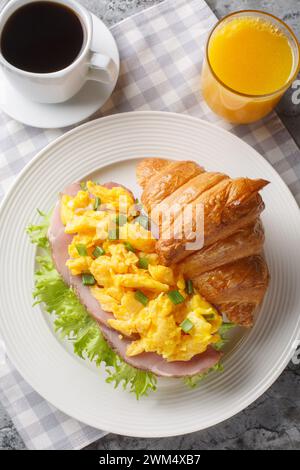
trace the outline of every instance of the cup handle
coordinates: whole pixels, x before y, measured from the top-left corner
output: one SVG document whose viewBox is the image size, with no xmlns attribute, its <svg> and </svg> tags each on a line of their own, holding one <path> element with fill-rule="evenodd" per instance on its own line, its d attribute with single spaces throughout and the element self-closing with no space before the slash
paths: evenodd
<svg viewBox="0 0 300 470">
<path fill-rule="evenodd" d="M 117 65 L 115 63 L 111 58 L 102 54 L 92 51 L 90 59 L 89 64 L 88 80 L 92 80 L 97 81 L 108 84 L 113 82 L 116 80 L 118 73 Z"/>
</svg>

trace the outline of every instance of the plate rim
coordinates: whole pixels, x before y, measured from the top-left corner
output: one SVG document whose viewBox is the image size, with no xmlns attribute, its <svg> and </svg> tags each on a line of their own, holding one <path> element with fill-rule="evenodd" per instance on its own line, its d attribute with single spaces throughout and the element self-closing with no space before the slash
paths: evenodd
<svg viewBox="0 0 300 470">
<path fill-rule="evenodd" d="M 212 123 L 196 117 L 178 113 L 163 111 L 134 111 L 122 113 L 118 113 L 93 120 L 80 125 L 66 132 L 48 144 L 36 154 L 28 164 L 21 171 L 7 192 L 2 201 L 0 207 L 0 219 L 6 203 L 13 193 L 17 184 L 31 169 L 43 154 L 60 143 L 66 138 L 86 128 L 96 126 L 102 121 L 115 120 L 139 113 L 145 115 L 159 115 L 161 118 L 164 115 L 172 116 L 176 119 L 190 120 L 197 124 L 200 120 L 201 125 L 213 128 L 222 133 L 229 134 L 235 140 L 251 148 L 252 152 L 267 166 L 270 171 L 270 176 L 273 175 L 277 178 L 279 178 L 286 193 L 298 212 L 300 222 L 300 211 L 297 203 L 291 191 L 285 182 L 279 174 L 265 158 L 250 145 L 246 142 L 227 130 Z M 210 425 L 198 426 L 200 425 L 191 426 L 189 431 L 183 432 L 186 434 L 208 428 L 226 420 L 240 412 L 252 403 L 268 389 L 276 380 L 287 365 L 294 353 L 289 346 L 296 340 L 300 338 L 300 317 L 299 315 L 297 326 L 294 331 L 294 335 L 285 346 L 284 350 L 278 360 L 278 366 L 271 375 L 269 380 L 262 386 L 256 386 L 250 397 L 246 397 L 241 404 L 222 415 L 222 419 L 212 419 Z M 133 437 L 167 437 L 181 435 L 183 433 L 174 431 L 159 433 L 150 431 L 123 433 L 117 430 L 114 426 L 110 429 L 107 425 L 105 431 Z M 80 418 L 70 411 L 67 411 L 48 398 L 48 394 L 40 391 L 40 387 L 34 385 L 33 387 L 39 394 L 56 408 L 69 416 L 95 428 L 95 424 L 87 419 Z M 6 346 L 9 359 L 19 372 L 20 368 L 15 364 L 12 350 Z M 32 381 L 26 379 L 26 374 L 20 373 L 27 382 L 31 385 Z M 2 329 L 0 324 L 0 331 Z"/>
<path fill-rule="evenodd" d="M 81 130 L 90 127 L 103 121 L 118 119 L 124 116 L 124 117 L 139 113 L 145 115 L 169 115 L 177 118 L 178 117 L 195 122 L 200 122 L 209 127 L 216 129 L 226 134 L 230 134 L 236 141 L 241 142 L 251 148 L 253 152 L 255 152 L 257 157 L 267 165 L 273 174 L 280 178 L 293 202 L 293 204 L 300 214 L 300 209 L 294 196 L 290 189 L 279 173 L 275 170 L 268 160 L 263 157 L 255 148 L 228 130 L 221 127 L 213 123 L 197 117 L 180 113 L 165 111 L 138 110 L 134 111 L 122 112 L 99 117 L 78 125 L 60 135 L 46 145 L 40 150 L 36 154 L 25 166 L 19 173 L 4 196 L 0 204 L 0 216 L 1 214 L 2 208 L 5 204 L 11 193 L 18 182 L 42 155 L 42 154 L 61 142 L 67 137 L 72 135 Z"/>
</svg>

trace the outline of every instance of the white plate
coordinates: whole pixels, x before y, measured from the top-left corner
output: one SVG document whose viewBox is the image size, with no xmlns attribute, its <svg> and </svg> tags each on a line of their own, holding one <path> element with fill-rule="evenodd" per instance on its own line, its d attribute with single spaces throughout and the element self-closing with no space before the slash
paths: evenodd
<svg viewBox="0 0 300 470">
<path fill-rule="evenodd" d="M 5 199 L 0 215 L 0 286 L 1 292 L 0 331 L 5 341 L 9 357 L 28 383 L 57 408 L 85 423 L 114 433 L 144 437 L 182 434 L 206 428 L 230 417 L 247 406 L 262 394 L 275 380 L 291 358 L 295 341 L 299 337 L 300 287 L 300 217 L 298 207 L 286 186 L 269 164 L 248 145 L 231 134 L 206 122 L 182 115 L 157 112 L 138 112 L 112 116 L 88 123 L 66 134 L 47 147 L 26 167 Z M 104 373 L 91 368 L 86 362 L 76 358 L 55 336 L 49 323 L 39 307 L 32 308 L 32 294 L 35 248 L 29 244 L 25 231 L 26 224 L 36 219 L 35 207 L 47 210 L 52 207 L 60 190 L 69 182 L 93 174 L 104 182 L 111 179 L 129 186 L 139 195 L 135 177 L 136 159 L 148 156 L 165 157 L 176 159 L 192 159 L 211 170 L 226 172 L 233 176 L 244 175 L 269 179 L 271 183 L 262 193 L 267 206 L 263 216 L 266 232 L 266 253 L 272 279 L 264 305 L 255 327 L 245 335 L 239 345 L 235 344 L 225 356 L 223 374 L 211 374 L 199 388 L 190 390 L 179 381 L 161 381 L 159 390 L 138 402 L 132 395 L 105 383 Z"/>
<path fill-rule="evenodd" d="M 115 87 L 117 79 L 110 84 L 106 84 L 94 81 L 87 81 L 80 91 L 68 101 L 61 103 L 51 104 L 34 102 L 28 99 L 14 88 L 9 82 L 0 68 L 0 108 L 7 114 L 13 118 L 27 125 L 40 128 L 59 128 L 73 125 L 86 119 L 102 107 L 111 95 Z M 93 38 L 92 49 L 112 57 L 119 69 L 119 55 L 117 46 L 114 38 L 109 30 L 101 20 L 92 14 L 93 28 Z"/>
</svg>

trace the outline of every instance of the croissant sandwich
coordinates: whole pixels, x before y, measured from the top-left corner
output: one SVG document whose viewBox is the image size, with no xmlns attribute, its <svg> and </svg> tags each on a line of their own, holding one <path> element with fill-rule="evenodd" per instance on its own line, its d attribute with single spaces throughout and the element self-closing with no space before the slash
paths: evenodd
<svg viewBox="0 0 300 470">
<path fill-rule="evenodd" d="M 269 281 L 268 268 L 263 254 L 264 232 L 262 223 L 259 217 L 264 208 L 264 203 L 259 193 L 269 182 L 262 179 L 239 178 L 233 179 L 222 173 L 207 172 L 193 161 L 176 161 L 150 158 L 142 161 L 137 167 L 137 179 L 143 190 L 141 200 L 153 223 L 157 226 L 158 234 L 156 249 L 162 264 L 169 265 L 178 264 L 200 293 L 231 321 L 242 326 L 251 326 L 267 289 Z"/>
<path fill-rule="evenodd" d="M 259 193 L 268 181 L 243 178 L 232 179 L 223 173 L 207 172 L 194 162 L 157 159 L 146 159 L 137 166 L 138 180 L 143 189 L 142 208 L 130 190 L 118 183 L 103 183 L 92 181 L 74 182 L 63 189 L 51 214 L 40 214 L 43 218 L 38 225 L 30 225 L 27 230 L 32 242 L 39 246 L 34 295 L 36 302 L 42 302 L 46 310 L 54 315 L 54 327 L 63 337 L 72 341 L 74 352 L 82 359 L 87 359 L 99 366 L 104 365 L 107 381 L 127 387 L 138 397 L 156 389 L 157 376 L 182 378 L 186 384 L 193 387 L 211 371 L 222 370 L 221 360 L 228 330 L 238 324 L 250 327 L 266 292 L 269 276 L 263 253 L 264 231 L 259 215 L 265 206 Z M 143 207 L 151 218 L 151 229 L 156 225 L 157 237 L 150 228 Z"/>
</svg>

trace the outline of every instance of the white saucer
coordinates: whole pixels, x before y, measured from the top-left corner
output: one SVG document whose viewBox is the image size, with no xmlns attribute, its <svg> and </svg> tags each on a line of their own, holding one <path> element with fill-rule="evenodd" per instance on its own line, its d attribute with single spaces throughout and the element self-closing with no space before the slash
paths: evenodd
<svg viewBox="0 0 300 470">
<path fill-rule="evenodd" d="M 27 125 L 42 128 L 57 128 L 69 126 L 84 120 L 101 108 L 111 95 L 116 85 L 116 81 L 110 84 L 104 84 L 94 81 L 87 81 L 79 93 L 64 103 L 52 104 L 44 104 L 31 101 L 27 99 L 10 84 L 4 75 L 2 70 L 0 70 L 0 108 L 11 117 Z M 92 14 L 94 35 L 92 47 L 95 50 L 112 57 L 119 69 L 119 52 L 115 41 L 110 31 L 99 18 Z"/>
</svg>

